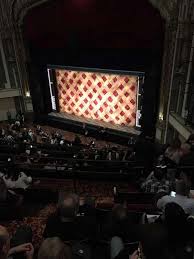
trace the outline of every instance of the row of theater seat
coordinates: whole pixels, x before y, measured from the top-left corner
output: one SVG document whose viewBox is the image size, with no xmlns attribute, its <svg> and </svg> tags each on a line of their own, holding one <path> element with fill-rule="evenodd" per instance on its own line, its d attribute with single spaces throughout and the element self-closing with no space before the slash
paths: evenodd
<svg viewBox="0 0 194 259">
<path fill-rule="evenodd" d="M 138 216 L 144 212 L 154 214 L 158 213 L 154 203 L 155 195 L 154 193 L 129 192 L 128 192 L 117 189 L 117 191 L 115 186 L 113 190 L 114 200 L 114 204 L 125 204 L 133 217 L 134 220 Z M 24 201 L 32 203 L 35 202 L 39 202 L 48 204 L 49 202 L 56 203 L 58 199 L 60 190 L 56 189 L 29 188 L 23 192 L 24 197 Z M 5 220 L 14 219 L 21 216 L 20 208 L 13 207 L 8 204 L 4 202 L 0 202 L 0 220 Z M 110 204 L 103 204 L 102 206 L 98 204 L 96 212 L 99 218 L 103 217 L 110 212 Z M 16 194 L 19 190 L 15 189 Z M 12 212 L 14 208 L 14 213 Z M 139 222 L 134 222 L 137 223 Z"/>
</svg>

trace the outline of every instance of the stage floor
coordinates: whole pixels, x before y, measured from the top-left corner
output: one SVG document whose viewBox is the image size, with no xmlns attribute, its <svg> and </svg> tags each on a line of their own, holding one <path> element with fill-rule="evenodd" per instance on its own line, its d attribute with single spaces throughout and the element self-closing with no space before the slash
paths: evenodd
<svg viewBox="0 0 194 259">
<path fill-rule="evenodd" d="M 59 113 L 51 112 L 53 113 L 49 113 L 49 117 L 50 116 L 57 118 L 71 121 L 88 124 L 109 129 L 117 131 L 124 132 L 129 134 L 138 135 L 140 134 L 140 131 L 135 129 L 136 128 L 124 126 L 118 125 L 113 125 L 113 124 L 101 121 L 94 120 L 81 117 L 65 113 Z"/>
</svg>

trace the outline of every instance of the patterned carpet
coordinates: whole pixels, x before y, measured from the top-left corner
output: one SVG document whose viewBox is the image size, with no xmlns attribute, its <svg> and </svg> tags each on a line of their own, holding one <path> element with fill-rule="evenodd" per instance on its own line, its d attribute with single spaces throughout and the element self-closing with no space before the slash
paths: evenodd
<svg viewBox="0 0 194 259">
<path fill-rule="evenodd" d="M 113 205 L 113 187 L 116 186 L 122 189 L 136 191 L 128 183 L 124 183 L 112 182 L 113 183 L 104 182 L 78 181 L 76 188 L 77 192 L 81 197 L 85 194 L 89 195 L 95 198 L 96 202 L 96 207 L 111 208 Z M 24 225 L 28 225 L 32 228 L 33 234 L 33 243 L 36 249 L 38 248 L 42 240 L 42 236 L 45 226 L 46 221 L 49 215 L 53 213 L 56 209 L 56 204 L 51 202 L 43 206 L 36 212 L 34 208 L 34 214 L 27 215 L 21 220 L 14 220 L 7 222 L 0 223 L 6 226 L 10 234 L 13 235 L 18 227 Z M 63 190 L 70 191 L 74 190 L 74 187 L 72 181 L 51 179 L 46 179 L 40 182 L 42 183 L 36 188 L 56 190 Z M 63 130 L 51 127 L 44 125 L 46 126 L 41 126 L 44 130 L 50 134 L 57 131 L 68 140 L 72 142 L 77 134 Z M 101 148 L 107 146 L 117 146 L 118 149 L 126 149 L 126 147 L 114 143 L 103 141 L 96 141 L 96 148 Z M 79 136 L 83 144 L 88 144 L 92 141 L 96 140 L 94 138 L 81 135 Z M 32 129 L 33 132 L 35 129 L 31 123 L 25 125 L 26 127 Z M 0 123 L 0 127 L 5 128 L 7 127 L 7 123 Z M 29 204 L 31 207 L 31 211 L 33 211 L 33 204 Z M 39 202 L 41 206 L 41 196 Z"/>
<path fill-rule="evenodd" d="M 81 197 L 85 194 L 89 195 L 95 198 L 96 203 L 96 207 L 103 208 L 112 208 L 114 203 L 113 198 L 113 187 L 116 186 L 123 190 L 135 191 L 134 187 L 127 183 L 117 183 L 97 182 L 81 181 L 77 186 L 77 192 Z M 55 212 L 56 208 L 56 204 L 51 202 L 45 205 L 42 209 L 40 209 L 36 215 L 29 216 L 25 217 L 21 220 L 15 220 L 7 222 L 4 224 L 7 228 L 11 236 L 13 235 L 18 227 L 25 225 L 31 226 L 33 233 L 33 244 L 37 249 L 42 241 L 42 236 L 48 216 Z M 50 185 L 47 182 L 47 188 L 51 187 L 55 189 L 58 189 L 57 181 L 56 181 Z M 69 186 L 62 185 L 64 190 L 69 190 Z"/>
<path fill-rule="evenodd" d="M 39 212 L 39 216 L 26 217 L 25 216 L 23 220 L 14 220 L 5 224 L 4 224 L 7 228 L 11 236 L 15 233 L 16 229 L 20 227 L 20 226 L 27 225 L 31 227 L 32 228 L 33 236 L 33 244 L 37 249 L 42 241 L 42 235 L 45 227 L 46 221 L 48 216 L 54 212 L 56 208 L 55 204 L 49 204 L 43 209 Z"/>
</svg>

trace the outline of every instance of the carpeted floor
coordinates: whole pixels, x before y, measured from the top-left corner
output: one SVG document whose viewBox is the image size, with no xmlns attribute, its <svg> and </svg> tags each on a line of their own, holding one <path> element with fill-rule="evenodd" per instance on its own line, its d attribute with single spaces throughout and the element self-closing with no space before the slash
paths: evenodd
<svg viewBox="0 0 194 259">
<path fill-rule="evenodd" d="M 127 183 L 109 182 L 102 182 L 80 181 L 76 183 L 76 187 L 73 182 L 74 181 L 69 180 L 45 179 L 40 183 L 40 185 L 34 188 L 40 189 L 61 190 L 75 192 L 82 196 L 86 194 L 91 196 L 95 198 L 97 207 L 106 208 L 111 208 L 113 205 L 113 187 L 116 186 L 122 189 L 127 190 L 135 191 L 135 188 L 131 186 Z M 10 235 L 13 235 L 17 228 L 22 225 L 27 225 L 31 226 L 33 233 L 33 243 L 36 248 L 38 248 L 42 240 L 42 234 L 44 230 L 46 221 L 49 215 L 53 213 L 56 209 L 56 203 L 50 202 L 42 204 L 41 197 L 37 202 L 37 204 L 31 203 L 27 204 L 28 209 L 24 214 L 24 218 L 20 220 L 14 220 L 7 222 L 2 223 L 8 228 Z M 79 136 L 83 144 L 88 144 L 92 142 L 90 141 L 95 141 L 97 148 L 101 148 L 107 146 L 116 146 L 120 149 L 126 149 L 126 147 L 113 143 L 104 141 L 96 140 L 94 138 L 82 135 Z M 50 134 L 57 131 L 66 139 L 72 142 L 77 134 L 63 130 L 47 126 L 41 126 L 44 130 Z M 32 124 L 27 124 L 27 128 L 31 128 L 34 132 L 35 130 Z M 7 127 L 7 123 L 0 123 L 0 127 Z"/>
<path fill-rule="evenodd" d="M 3 224 L 7 227 L 10 235 L 13 235 L 16 230 L 19 226 L 25 225 L 29 225 L 32 229 L 33 233 L 33 243 L 36 249 L 38 248 L 42 240 L 42 236 L 48 216 L 55 212 L 56 208 L 56 203 L 52 202 L 41 204 L 41 197 L 39 197 L 40 202 L 34 203 L 29 202 L 27 205 L 29 211 L 24 213 L 26 216 L 21 220 L 14 220 L 7 222 Z M 121 189 L 124 190 L 136 191 L 134 187 L 127 183 L 122 183 L 124 182 L 118 183 L 96 182 L 84 181 L 80 181 L 77 185 L 77 192 L 81 197 L 86 194 L 91 196 L 95 198 L 96 203 L 96 207 L 105 208 L 112 208 L 114 203 L 113 194 L 113 187 L 116 186 Z M 52 190 L 60 190 L 71 191 L 73 190 L 71 185 L 63 180 L 50 179 L 46 181 L 42 181 L 40 185 L 34 188 L 42 188 L 42 189 L 46 188 Z"/>
</svg>

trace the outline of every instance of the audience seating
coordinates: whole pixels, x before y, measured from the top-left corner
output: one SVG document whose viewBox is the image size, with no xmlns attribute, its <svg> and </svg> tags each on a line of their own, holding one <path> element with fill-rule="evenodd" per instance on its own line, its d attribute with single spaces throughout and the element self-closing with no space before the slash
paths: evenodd
<svg viewBox="0 0 194 259">
<path fill-rule="evenodd" d="M 155 206 L 155 198 L 156 194 L 155 193 L 151 193 L 133 192 L 123 192 L 116 189 L 118 188 L 114 187 L 114 202 L 117 203 L 125 204 L 129 210 L 134 211 L 141 211 L 151 213 L 149 212 L 155 213 L 156 209 L 157 210 Z"/>
<path fill-rule="evenodd" d="M 47 143 L 37 144 L 33 144 L 30 155 L 25 154 L 25 145 L 0 145 L 0 170 L 8 165 L 8 158 L 12 157 L 12 165 L 16 170 L 23 171 L 28 175 L 32 176 L 34 180 L 39 179 L 44 180 L 40 186 L 33 186 L 22 192 L 24 195 L 24 202 L 55 203 L 54 210 L 58 200 L 58 193 L 60 189 L 64 190 L 64 181 L 68 181 L 69 185 L 69 189 L 64 191 L 77 191 L 77 185 L 83 180 L 87 180 L 88 182 L 105 180 L 105 182 L 113 182 L 118 180 L 135 183 L 144 173 L 144 167 L 142 161 L 124 161 L 95 159 L 95 152 L 90 152 L 88 145 L 78 144 L 73 144 L 69 141 L 64 141 L 68 146 L 52 145 Z M 130 221 L 133 225 L 142 223 L 142 216 L 146 212 L 156 214 L 158 212 L 155 206 L 155 194 L 138 192 L 134 188 L 134 192 L 130 191 L 122 191 L 115 187 L 113 191 L 114 197 L 114 204 L 119 203 L 124 205 L 128 208 Z M 110 243 L 110 239 L 104 239 L 101 235 L 104 225 L 109 219 L 111 213 L 110 209 L 95 208 L 95 215 L 97 219 L 99 239 L 97 243 L 104 247 L 109 256 Z M 0 204 L 0 221 L 11 219 L 21 215 L 19 211 L 12 209 L 2 202 Z M 129 254 L 138 248 L 139 242 L 132 242 L 126 241 L 125 246 Z M 190 172 L 193 167 L 176 167 L 180 171 L 182 170 Z M 88 151 L 87 159 L 83 159 L 82 153 L 84 148 Z M 31 163 L 25 163 L 29 158 L 35 161 Z M 41 151 L 41 159 L 37 153 L 37 150 Z M 87 240 L 81 240 L 80 243 L 87 242 Z M 22 190 L 14 190 L 19 193 Z M 45 180 L 46 184 L 43 183 Z"/>
</svg>

